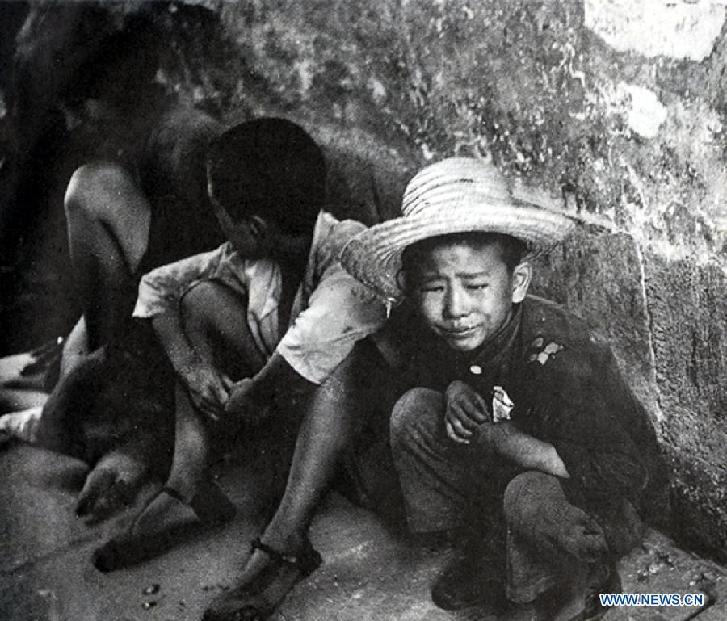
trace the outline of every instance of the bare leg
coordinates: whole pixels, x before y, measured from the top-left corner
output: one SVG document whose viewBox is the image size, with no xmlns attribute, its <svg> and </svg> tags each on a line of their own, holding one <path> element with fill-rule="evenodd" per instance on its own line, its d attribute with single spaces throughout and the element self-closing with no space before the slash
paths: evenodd
<svg viewBox="0 0 727 621">
<path fill-rule="evenodd" d="M 186 294 L 182 303 L 184 329 L 189 341 L 201 357 L 233 378 L 238 378 L 253 375 L 264 363 L 264 359 L 255 347 L 246 322 L 246 302 L 239 295 L 219 283 L 205 282 L 197 285 Z M 209 429 L 195 409 L 185 387 L 178 383 L 175 393 L 175 446 L 172 467 L 165 487 L 173 493 L 178 500 L 190 504 L 201 519 L 215 523 L 231 517 L 232 508 L 229 502 L 209 479 L 208 470 L 211 441 Z"/>
<path fill-rule="evenodd" d="M 58 382 L 62 382 L 72 370 L 76 368 L 90 353 L 90 349 L 87 336 L 85 317 L 82 315 L 74 326 L 63 344 L 63 349 L 61 355 L 61 361 L 60 372 Z"/>
<path fill-rule="evenodd" d="M 356 389 L 361 379 L 356 377 L 354 366 L 351 357 L 341 364 L 331 377 L 316 391 L 301 425 L 286 488 L 277 511 L 260 539 L 277 550 L 295 551 L 301 548 L 307 538 L 307 532 L 315 512 L 334 478 L 340 458 L 356 432 L 361 415 L 362 405 L 367 402 L 361 392 Z M 255 560 L 267 560 L 264 555 L 254 554 L 245 570 L 254 570 Z"/>
<path fill-rule="evenodd" d="M 45 448 L 84 459 L 85 453 L 82 432 L 82 419 L 93 410 L 95 397 L 100 393 L 106 380 L 105 371 L 106 356 L 104 350 L 97 350 L 88 356 L 80 363 L 76 365 L 50 395 L 44 406 L 37 433 L 36 442 Z"/>
<path fill-rule="evenodd" d="M 261 368 L 264 359 L 255 347 L 246 322 L 246 304 L 243 298 L 223 285 L 213 282 L 203 282 L 188 291 L 182 300 L 182 315 L 185 334 L 198 354 L 209 363 L 233 378 L 248 377 Z M 195 410 L 185 387 L 178 383 L 175 393 L 175 446 L 173 462 L 167 485 L 185 500 L 190 501 L 200 489 L 200 484 L 206 481 L 206 473 L 210 448 L 210 434 L 207 426 Z"/>
<path fill-rule="evenodd" d="M 365 355 L 360 346 L 336 370 L 313 395 L 300 429 L 286 488 L 276 513 L 260 539 L 265 546 L 290 558 L 298 557 L 299 563 L 281 562 L 264 549 L 255 548 L 234 588 L 214 601 L 205 614 L 204 621 L 217 621 L 246 618 L 245 614 L 256 611 L 263 617 L 271 612 L 299 580 L 315 568 L 315 553 L 311 551 L 308 539 L 308 530 L 315 512 L 329 489 L 344 451 L 355 437 L 363 416 L 379 402 L 384 384 L 372 366 L 362 361 Z M 271 572 L 271 567 L 278 563 L 278 572 Z"/>
<path fill-rule="evenodd" d="M 199 487 L 206 473 L 210 446 L 210 434 L 204 423 L 195 410 L 185 388 L 179 382 L 175 388 L 175 440 L 173 461 L 171 470 L 165 486 L 172 489 L 189 505 Z"/>
<path fill-rule="evenodd" d="M 89 438 L 89 427 L 93 428 L 94 420 L 100 411 L 98 397 L 106 392 L 109 385 L 109 370 L 105 349 L 99 349 L 86 357 L 69 372 L 63 381 L 63 389 L 52 391 L 39 418 L 35 435 L 35 444 L 54 451 L 70 455 L 85 460 L 93 466 L 78 497 L 76 510 L 78 515 L 97 521 L 106 517 L 134 498 L 155 462 L 154 456 L 159 449 L 159 438 L 145 428 L 137 428 L 134 434 L 93 464 L 98 454 Z M 102 423 L 102 438 L 113 436 L 114 431 L 105 429 Z"/>
<path fill-rule="evenodd" d="M 83 166 L 74 173 L 67 189 L 65 203 L 71 259 L 77 279 L 77 286 L 85 317 L 89 349 L 93 350 L 109 341 L 122 321 L 130 315 L 135 299 L 134 274 L 147 248 L 151 213 L 149 204 L 128 173 L 120 166 L 110 163 L 98 163 Z"/>
<path fill-rule="evenodd" d="M 84 457 L 83 421 L 93 412 L 96 397 L 107 380 L 106 353 L 101 347 L 108 342 L 121 324 L 130 315 L 135 296 L 134 274 L 146 250 L 149 235 L 150 213 L 149 205 L 127 172 L 114 163 L 94 163 L 79 168 L 71 178 L 65 197 L 65 205 L 70 252 L 83 312 L 82 316 L 71 332 L 63 348 L 60 377 L 43 410 L 38 431 L 38 443 L 47 448 Z M 127 464 L 120 470 L 105 466 L 90 474 L 79 500 L 80 508 L 87 512 L 93 512 L 95 502 L 107 488 L 112 475 L 120 478 Z M 146 470 L 148 463 L 135 460 L 134 469 L 140 472 Z"/>
<path fill-rule="evenodd" d="M 133 538 L 150 533 L 158 529 L 169 508 L 174 504 L 180 503 L 190 506 L 204 523 L 213 525 L 227 521 L 234 516 L 235 508 L 214 483 L 207 478 L 207 466 L 210 449 L 210 434 L 204 423 L 195 411 L 184 387 L 177 383 L 175 390 L 176 407 L 174 456 L 171 472 L 161 493 L 146 506 L 135 520 L 125 537 Z"/>
<path fill-rule="evenodd" d="M 141 510 L 128 529 L 105 544 L 95 552 L 94 561 L 97 568 L 103 571 L 113 570 L 148 557 L 144 550 L 148 537 L 160 532 L 165 526 L 165 519 L 174 505 L 184 505 L 191 516 L 190 507 L 203 523 L 211 526 L 226 522 L 234 516 L 235 508 L 208 475 L 208 466 L 211 444 L 211 435 L 207 424 L 194 408 L 185 386 L 178 382 L 175 388 L 175 433 L 174 452 L 171 470 L 164 488 Z M 229 371 L 222 361 L 228 359 L 235 363 L 230 375 L 249 374 L 245 353 L 252 347 L 245 320 L 245 300 L 224 286 L 211 282 L 203 282 L 191 289 L 183 298 L 182 309 L 185 333 L 198 354 L 212 364 Z M 250 342 L 244 342 L 246 335 Z"/>
<path fill-rule="evenodd" d="M 54 388 L 44 409 L 41 424 L 43 445 L 66 453 L 68 429 L 78 427 L 87 410 L 92 407 L 92 398 L 95 392 L 86 388 L 88 381 L 99 381 L 99 366 L 104 360 L 104 352 L 97 352 L 89 359 L 90 354 L 109 341 L 121 322 L 130 315 L 135 295 L 133 274 L 145 252 L 149 234 L 150 212 L 148 204 L 127 173 L 119 166 L 108 162 L 82 166 L 73 175 L 66 192 L 65 203 L 71 259 L 83 308 L 83 315 L 70 334 L 63 351 L 61 378 Z M 58 438 L 52 437 L 55 432 L 60 434 Z"/>
</svg>

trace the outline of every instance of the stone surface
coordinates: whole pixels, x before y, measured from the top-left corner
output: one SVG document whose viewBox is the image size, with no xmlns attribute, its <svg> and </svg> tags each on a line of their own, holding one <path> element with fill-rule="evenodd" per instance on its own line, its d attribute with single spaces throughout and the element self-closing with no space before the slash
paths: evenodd
<svg viewBox="0 0 727 621">
<path fill-rule="evenodd" d="M 654 593 L 705 594 L 706 604 L 702 607 L 641 607 L 613 609 L 606 614 L 605 619 L 662 620 L 685 620 L 708 611 L 715 603 L 722 600 L 722 592 L 717 593 L 717 588 L 727 577 L 724 568 L 710 561 L 704 560 L 677 548 L 672 540 L 655 531 L 651 531 L 640 548 L 635 550 L 621 562 L 619 569 L 624 593 Z"/>
<path fill-rule="evenodd" d="M 594 233 L 579 231 L 568 243 L 541 258 L 535 270 L 534 292 L 559 301 L 585 320 L 613 344 L 616 355 L 634 390 L 653 415 L 654 422 L 658 423 L 665 418 L 659 404 L 659 396 L 655 384 L 655 363 L 651 341 L 651 329 L 643 282 L 639 275 L 642 268 L 642 255 L 638 244 L 627 234 L 602 232 Z"/>
<path fill-rule="evenodd" d="M 663 428 L 663 439 L 675 471 L 675 508 L 676 532 L 693 540 L 700 540 L 718 552 L 727 548 L 727 522 L 725 518 L 727 475 L 726 425 L 724 416 L 727 411 L 727 386 L 724 381 L 727 356 L 727 335 L 725 322 L 715 318 L 727 316 L 724 273 L 714 265 L 699 266 L 684 260 L 670 262 L 653 254 L 646 256 L 645 271 L 660 403 L 667 418 Z"/>
<path fill-rule="evenodd" d="M 220 482 L 240 510 L 237 517 L 228 526 L 210 533 L 190 528 L 187 516 L 172 516 L 169 523 L 179 533 L 175 547 L 153 560 L 108 575 L 97 572 L 88 561 L 93 549 L 114 530 L 127 523 L 135 507 L 107 523 L 86 527 L 73 515 L 73 501 L 85 469 L 79 462 L 32 448 L 19 446 L 0 452 L 0 471 L 14 473 L 0 488 L 0 546 L 0 617 L 5 621 L 141 621 L 198 621 L 207 603 L 231 584 L 247 554 L 247 542 L 258 534 L 268 508 L 270 484 L 264 458 L 249 472 L 240 455 L 219 468 Z M 324 618 L 357 621 L 362 619 L 443 621 L 447 619 L 497 621 L 476 608 L 452 614 L 436 609 L 429 597 L 430 584 L 448 558 L 448 550 L 418 546 L 387 528 L 376 517 L 333 494 L 314 522 L 310 538 L 325 560 L 320 570 L 296 587 L 273 618 L 282 621 L 317 621 Z M 642 546 L 622 561 L 619 569 L 625 592 L 708 593 L 710 605 L 703 614 L 711 621 L 727 600 L 727 575 L 723 567 L 677 548 L 669 538 L 652 530 Z M 693 609 L 620 608 L 607 612 L 608 621 L 639 619 L 687 620 L 698 611 Z"/>
<path fill-rule="evenodd" d="M 718 605 L 709 608 L 701 613 L 695 618 L 701 621 L 720 621 L 727 618 L 727 605 Z"/>
<path fill-rule="evenodd" d="M 647 56 L 662 56 L 700 61 L 710 54 L 725 21 L 724 3 L 708 1 L 628 0 L 585 0 L 586 26 L 605 39 L 608 44 L 620 51 L 629 51 Z"/>
</svg>

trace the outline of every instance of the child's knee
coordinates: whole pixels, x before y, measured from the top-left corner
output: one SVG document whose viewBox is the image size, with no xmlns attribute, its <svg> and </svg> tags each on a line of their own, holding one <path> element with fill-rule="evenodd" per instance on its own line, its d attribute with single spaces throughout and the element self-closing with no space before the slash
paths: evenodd
<svg viewBox="0 0 727 621">
<path fill-rule="evenodd" d="M 556 499 L 565 499 L 564 493 L 558 479 L 554 476 L 538 471 L 528 471 L 515 476 L 508 484 L 505 490 L 503 501 L 504 514 L 508 524 L 529 523 L 536 519 L 543 507 L 543 503 L 550 502 Z"/>
<path fill-rule="evenodd" d="M 210 306 L 214 304 L 214 300 L 217 292 L 217 286 L 213 283 L 209 281 L 202 281 L 195 284 L 186 291 L 181 298 L 180 305 L 184 328 L 191 331 L 206 331 L 209 327 L 211 323 L 210 314 Z"/>
<path fill-rule="evenodd" d="M 79 213 L 89 219 L 96 220 L 102 220 L 107 216 L 110 205 L 103 198 L 105 193 L 111 188 L 123 188 L 127 186 L 133 186 L 133 182 L 128 172 L 120 165 L 110 162 L 83 164 L 72 175 L 66 190 L 64 201 L 65 210 L 69 219 Z"/>
<path fill-rule="evenodd" d="M 186 290 L 182 296 L 180 304 L 183 322 L 185 330 L 209 332 L 213 330 L 219 331 L 227 326 L 223 325 L 230 320 L 226 311 L 233 303 L 236 310 L 240 303 L 226 286 L 211 280 L 204 280 L 196 283 Z"/>
<path fill-rule="evenodd" d="M 434 390 L 423 388 L 415 388 L 406 392 L 395 404 L 390 418 L 390 435 L 392 447 L 406 446 L 412 442 L 418 443 L 422 436 L 435 436 L 441 431 L 445 405 L 443 394 Z"/>
</svg>

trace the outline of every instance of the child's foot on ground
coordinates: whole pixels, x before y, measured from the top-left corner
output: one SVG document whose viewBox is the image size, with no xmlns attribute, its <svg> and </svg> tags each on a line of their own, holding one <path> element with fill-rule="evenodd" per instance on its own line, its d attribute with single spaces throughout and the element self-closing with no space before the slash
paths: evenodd
<svg viewBox="0 0 727 621">
<path fill-rule="evenodd" d="M 231 589 L 215 599 L 205 612 L 204 621 L 259 621 L 270 616 L 296 584 L 305 578 L 318 568 L 321 562 L 321 556 L 313 548 L 308 540 L 294 553 L 271 547 L 258 539 L 252 542 L 252 554 L 246 565 L 242 575 Z"/>
<path fill-rule="evenodd" d="M 171 537 L 174 525 L 196 523 L 204 527 L 215 527 L 230 521 L 236 513 L 236 508 L 216 484 L 210 482 L 187 504 L 175 490 L 166 487 L 159 491 L 147 504 L 124 532 L 108 541 L 94 552 L 93 562 L 97 569 L 103 572 L 113 571 L 148 559 L 164 551 L 174 543 Z"/>
</svg>

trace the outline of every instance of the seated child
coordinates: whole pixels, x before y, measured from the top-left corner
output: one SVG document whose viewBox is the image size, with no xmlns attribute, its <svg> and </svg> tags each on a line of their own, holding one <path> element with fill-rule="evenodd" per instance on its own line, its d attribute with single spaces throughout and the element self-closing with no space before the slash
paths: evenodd
<svg viewBox="0 0 727 621">
<path fill-rule="evenodd" d="M 120 114 L 126 121 L 128 132 L 125 147 L 107 158 L 97 155 L 85 161 L 70 177 L 64 196 L 65 223 L 68 242 L 69 273 L 73 273 L 73 300 L 82 314 L 61 347 L 54 346 L 21 373 L 37 372 L 41 374 L 35 381 L 51 392 L 44 406 L 0 417 L 0 437 L 15 438 L 84 460 L 91 467 L 77 501 L 78 515 L 97 521 L 133 500 L 145 479 L 168 472 L 173 421 L 169 411 L 171 375 L 166 359 L 150 335 L 151 327 L 131 319 L 141 275 L 154 268 L 216 247 L 224 240 L 208 200 L 205 156 L 209 141 L 223 131 L 221 124 L 206 113 L 176 101 L 152 113 L 132 115 L 120 102 L 108 101 L 93 111 L 104 123 L 119 124 Z M 230 152 L 233 163 L 239 158 Z"/>
<path fill-rule="evenodd" d="M 596 593 L 619 590 L 615 562 L 642 539 L 642 519 L 664 512 L 667 487 L 664 466 L 649 417 L 625 384 L 609 347 L 580 320 L 552 302 L 527 295 L 532 276 L 531 253 L 561 241 L 573 226 L 564 214 L 513 198 L 502 175 L 494 165 L 470 158 L 451 158 L 422 169 L 409 183 L 403 201 L 403 216 L 360 233 L 344 249 L 342 261 L 347 270 L 387 298 L 404 301 L 381 332 L 374 336 L 390 368 L 389 375 L 409 388 L 392 409 L 389 439 L 404 498 L 408 524 L 414 532 L 450 531 L 461 545 L 460 553 L 433 585 L 432 598 L 439 607 L 452 610 L 483 603 L 516 610 L 537 619 L 588 618 L 600 612 Z"/>
<path fill-rule="evenodd" d="M 344 271 L 337 259 L 345 242 L 366 227 L 355 221 L 340 221 L 320 210 L 324 200 L 325 166 L 321 150 L 298 125 L 278 119 L 258 119 L 232 128 L 211 142 L 207 157 L 209 194 L 218 222 L 229 241 L 212 251 L 157 268 L 142 277 L 134 317 L 149 319 L 176 373 L 174 459 L 166 485 L 143 509 L 128 529 L 96 551 L 97 568 L 111 570 L 143 556 L 140 541 L 154 530 L 172 503 L 188 505 L 203 523 L 214 524 L 231 519 L 234 507 L 207 474 L 213 434 L 230 434 L 241 422 L 265 415 L 281 392 L 310 391 L 321 385 L 348 355 L 357 341 L 377 330 L 385 320 L 384 304 Z M 240 154 L 234 167 L 229 166 L 230 153 Z"/>
</svg>

